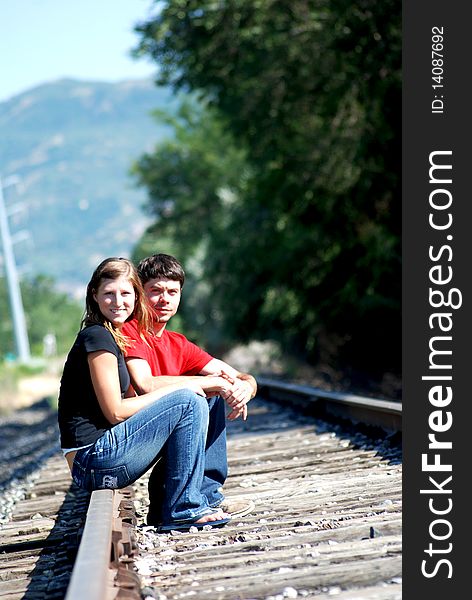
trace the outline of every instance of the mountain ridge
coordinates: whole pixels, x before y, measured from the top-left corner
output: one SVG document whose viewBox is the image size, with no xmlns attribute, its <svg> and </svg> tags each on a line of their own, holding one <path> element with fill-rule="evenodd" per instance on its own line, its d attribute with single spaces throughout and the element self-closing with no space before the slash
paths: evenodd
<svg viewBox="0 0 472 600">
<path fill-rule="evenodd" d="M 168 88 L 159 88 L 149 79 L 125 80 L 117 83 L 64 79 L 42 84 L 0 103 L 0 174 L 5 178 L 13 174 L 17 175 L 21 183 L 22 192 L 9 188 L 3 193 L 8 207 L 20 202 L 27 206 L 27 214 L 19 214 L 10 218 L 12 236 L 20 229 L 29 231 L 30 240 L 15 245 L 15 256 L 20 270 L 26 270 L 29 276 L 41 273 L 53 277 L 60 288 L 75 296 L 81 293 L 93 269 L 100 260 L 111 255 L 128 256 L 150 220 L 143 210 L 145 191 L 136 188 L 129 172 L 132 163 L 143 153 L 151 150 L 159 140 L 170 135 L 170 131 L 152 119 L 151 112 L 156 109 L 173 109 L 176 102 Z"/>
</svg>

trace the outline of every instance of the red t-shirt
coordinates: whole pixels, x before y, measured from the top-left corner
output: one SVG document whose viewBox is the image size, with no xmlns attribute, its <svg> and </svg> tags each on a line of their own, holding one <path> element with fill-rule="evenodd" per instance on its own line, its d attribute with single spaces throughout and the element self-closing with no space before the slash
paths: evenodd
<svg viewBox="0 0 472 600">
<path fill-rule="evenodd" d="M 124 324 L 122 331 L 133 344 L 126 349 L 126 358 L 138 358 L 146 360 L 151 368 L 152 376 L 166 375 L 170 376 L 189 375 L 197 375 L 213 357 L 190 341 L 182 334 L 164 330 L 161 337 L 147 335 L 148 346 L 140 336 L 137 327 L 137 323 L 134 319 Z"/>
</svg>

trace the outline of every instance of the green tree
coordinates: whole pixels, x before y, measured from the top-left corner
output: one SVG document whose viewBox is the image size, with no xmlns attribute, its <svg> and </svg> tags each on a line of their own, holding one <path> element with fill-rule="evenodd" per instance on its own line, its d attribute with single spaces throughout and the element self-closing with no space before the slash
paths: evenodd
<svg viewBox="0 0 472 600">
<path fill-rule="evenodd" d="M 23 282 L 22 289 L 23 302 L 27 319 L 28 333 L 32 352 L 37 355 L 41 355 L 43 350 L 43 338 L 48 333 L 54 334 L 57 342 L 57 350 L 60 355 L 69 350 L 79 329 L 83 307 L 64 293 L 57 291 L 54 287 L 54 279 L 40 274 L 31 280 Z"/>
<path fill-rule="evenodd" d="M 225 335 L 221 325 L 222 318 L 213 299 L 213 287 L 208 280 L 206 266 L 212 253 L 221 251 L 217 244 L 228 245 L 225 239 L 231 224 L 231 206 L 239 202 L 240 194 L 248 175 L 244 152 L 236 146 L 214 111 L 195 99 L 185 98 L 173 117 L 157 110 L 155 114 L 156 119 L 172 127 L 173 136 L 159 144 L 152 153 L 145 154 L 133 165 L 132 172 L 138 185 L 146 187 L 148 192 L 147 210 L 156 218 L 135 248 L 132 259 L 136 262 L 152 253 L 162 252 L 175 255 L 185 264 L 187 276 L 182 306 L 172 326 L 178 330 L 183 319 L 186 333 L 192 338 L 216 351 L 224 342 Z"/>
<path fill-rule="evenodd" d="M 69 350 L 79 329 L 83 309 L 79 304 L 64 293 L 57 291 L 54 287 L 54 279 L 40 274 L 31 280 L 22 282 L 21 290 L 31 351 L 33 355 L 42 356 L 43 350 L 43 338 L 47 333 L 55 334 L 58 354 L 63 354 Z M 0 360 L 9 354 L 16 355 L 12 320 L 6 290 L 5 280 L 0 278 L 0 326 L 2 330 L 0 346 Z"/>
<path fill-rule="evenodd" d="M 212 289 L 212 298 L 221 312 L 224 327 L 235 337 L 276 336 L 295 348 L 306 350 L 313 361 L 325 354 L 370 370 L 400 369 L 400 207 L 401 5 L 399 0 L 359 0 L 221 0 L 172 0 L 160 3 L 159 14 L 137 28 L 141 38 L 138 53 L 151 55 L 160 65 L 161 83 L 172 84 L 176 90 L 197 91 L 212 107 L 239 147 L 244 148 L 246 162 L 250 167 L 246 181 L 238 183 L 239 199 L 225 210 L 225 225 L 203 232 L 208 239 L 204 274 Z M 201 204 L 199 209 L 211 212 L 214 204 Z M 202 222 L 195 213 L 194 230 Z"/>
<path fill-rule="evenodd" d="M 157 219 L 151 230 L 171 240 L 180 255 L 185 258 L 191 256 L 196 248 L 205 240 L 210 239 L 226 224 L 225 207 L 237 193 L 242 178 L 244 166 L 244 153 L 236 148 L 229 133 L 224 128 L 214 111 L 195 101 L 184 99 L 174 116 L 155 111 L 155 118 L 173 128 L 173 137 L 159 144 L 154 152 L 145 154 L 136 162 L 131 171 L 138 184 L 147 188 L 149 213 Z"/>
</svg>

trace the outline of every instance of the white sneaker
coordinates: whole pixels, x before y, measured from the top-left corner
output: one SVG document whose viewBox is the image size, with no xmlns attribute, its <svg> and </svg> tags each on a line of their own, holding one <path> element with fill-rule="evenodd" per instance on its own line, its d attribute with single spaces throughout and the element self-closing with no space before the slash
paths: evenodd
<svg viewBox="0 0 472 600">
<path fill-rule="evenodd" d="M 251 500 L 245 499 L 237 499 L 225 498 L 218 506 L 218 508 L 229 514 L 234 518 L 237 517 L 241 517 L 246 515 L 253 511 L 255 507 L 255 503 Z"/>
</svg>

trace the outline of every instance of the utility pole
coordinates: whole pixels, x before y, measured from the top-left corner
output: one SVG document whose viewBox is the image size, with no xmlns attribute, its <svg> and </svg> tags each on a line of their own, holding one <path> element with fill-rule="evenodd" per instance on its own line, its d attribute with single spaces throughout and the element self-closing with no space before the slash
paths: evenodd
<svg viewBox="0 0 472 600">
<path fill-rule="evenodd" d="M 31 358 L 25 318 L 17 270 L 13 250 L 13 246 L 9 228 L 7 211 L 5 207 L 3 190 L 10 185 L 16 184 L 20 180 L 15 176 L 10 176 L 3 181 L 0 176 L 0 231 L 3 249 L 6 275 L 14 329 L 14 333 L 19 362 L 28 363 Z"/>
</svg>

